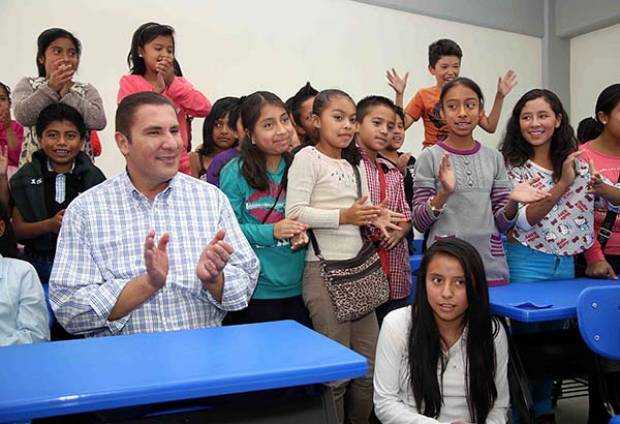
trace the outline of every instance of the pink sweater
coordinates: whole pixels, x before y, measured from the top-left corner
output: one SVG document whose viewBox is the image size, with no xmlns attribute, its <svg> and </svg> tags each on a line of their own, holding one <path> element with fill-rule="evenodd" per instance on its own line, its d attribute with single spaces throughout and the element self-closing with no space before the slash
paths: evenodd
<svg viewBox="0 0 620 424">
<path fill-rule="evenodd" d="M 170 85 L 164 90 L 162 94 L 170 99 L 177 107 L 179 124 L 184 147 L 182 152 L 179 170 L 184 173 L 190 174 L 189 159 L 187 149 L 189 143 L 188 139 L 187 116 L 198 117 L 203 117 L 207 116 L 211 109 L 211 103 L 204 95 L 193 87 L 189 81 L 182 77 L 177 76 Z M 117 103 L 121 103 L 122 99 L 133 93 L 148 91 L 154 91 L 154 86 L 150 83 L 141 75 L 124 75 L 120 81 L 120 86 L 117 98 Z"/>
<path fill-rule="evenodd" d="M 18 142 L 18 146 L 14 149 L 8 149 L 8 138 L 6 133 L 6 129 L 2 126 L 0 126 L 0 148 L 7 148 L 7 155 L 9 163 L 9 166 L 17 167 L 18 165 L 21 150 L 21 146 L 23 141 L 23 128 L 21 124 L 14 120 L 11 121 L 11 126 L 17 138 Z"/>
<path fill-rule="evenodd" d="M 588 264 L 604 260 L 604 254 L 613 255 L 620 255 L 620 214 L 617 215 L 616 220 L 612 228 L 612 235 L 608 241 L 603 252 L 596 236 L 602 223 L 603 223 L 607 212 L 607 202 L 603 199 L 595 199 L 594 231 L 593 236 L 594 240 L 593 244 L 585 253 L 585 257 Z M 585 151 L 580 158 L 587 161 L 591 159 L 596 169 L 614 184 L 617 184 L 620 173 L 620 157 L 607 155 L 594 151 L 589 143 L 581 145 L 581 150 Z"/>
</svg>

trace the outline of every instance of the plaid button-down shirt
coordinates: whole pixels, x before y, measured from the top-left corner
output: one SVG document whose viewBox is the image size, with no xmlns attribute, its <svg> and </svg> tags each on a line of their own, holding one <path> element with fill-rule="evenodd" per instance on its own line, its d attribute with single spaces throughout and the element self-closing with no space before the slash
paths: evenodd
<svg viewBox="0 0 620 424">
<path fill-rule="evenodd" d="M 396 246 L 387 252 L 389 263 L 389 272 L 388 277 L 390 288 L 390 299 L 402 299 L 407 297 L 411 290 L 411 272 L 408 258 L 407 239 L 403 238 Z M 376 163 L 385 170 L 384 174 L 387 203 L 387 208 L 395 212 L 402 213 L 409 222 L 411 219 L 411 210 L 405 198 L 403 183 L 404 178 L 400 170 L 387 160 L 379 157 Z M 371 204 L 377 205 L 382 202 L 378 170 L 376 165 L 372 163 L 365 150 L 360 148 L 366 171 Z M 373 239 L 381 236 L 380 230 L 374 229 L 372 233 Z"/>
<path fill-rule="evenodd" d="M 50 298 L 56 318 L 69 332 L 94 336 L 176 330 L 220 325 L 227 311 L 245 308 L 258 280 L 259 262 L 241 231 L 226 196 L 213 186 L 180 173 L 173 178 L 167 188 L 158 194 L 152 202 L 136 189 L 125 172 L 84 193 L 74 200 L 65 212 L 50 283 Z M 166 231 L 171 236 L 168 246 L 169 270 L 165 286 L 145 302 L 124 317 L 114 321 L 107 319 L 126 283 L 145 273 L 144 254 L 144 242 L 150 228 L 155 230 L 157 241 Z M 216 301 L 197 278 L 195 270 L 200 253 L 220 228 L 226 231 L 225 239 L 235 250 L 224 270 L 224 289 L 221 303 Z"/>
</svg>

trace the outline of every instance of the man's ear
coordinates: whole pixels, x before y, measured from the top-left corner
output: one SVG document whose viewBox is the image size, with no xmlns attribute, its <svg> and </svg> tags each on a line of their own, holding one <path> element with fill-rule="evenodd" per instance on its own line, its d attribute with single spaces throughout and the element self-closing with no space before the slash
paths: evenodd
<svg viewBox="0 0 620 424">
<path fill-rule="evenodd" d="M 131 143 L 129 139 L 123 134 L 122 133 L 117 131 L 115 134 L 115 140 L 120 151 L 123 155 L 123 156 L 127 156 L 129 152 L 129 144 Z"/>
<path fill-rule="evenodd" d="M 2 220 L 0 220 L 0 237 L 4 236 L 6 229 L 6 225 L 4 221 Z"/>
</svg>

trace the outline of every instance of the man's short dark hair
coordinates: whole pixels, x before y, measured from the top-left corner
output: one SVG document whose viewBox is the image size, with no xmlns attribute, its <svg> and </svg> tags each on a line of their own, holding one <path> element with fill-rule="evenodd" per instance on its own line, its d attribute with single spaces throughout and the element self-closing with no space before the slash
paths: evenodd
<svg viewBox="0 0 620 424">
<path fill-rule="evenodd" d="M 429 45 L 428 51 L 429 63 L 429 67 L 435 67 L 436 63 L 444 56 L 456 56 L 460 61 L 462 57 L 462 51 L 458 44 L 452 40 L 448 39 L 440 39 Z"/>
<path fill-rule="evenodd" d="M 86 138 L 87 129 L 82 115 L 74 108 L 63 103 L 53 103 L 44 108 L 40 113 L 37 119 L 36 126 L 36 133 L 39 140 L 48 126 L 54 122 L 60 122 L 64 121 L 71 122 L 76 128 L 82 140 Z"/>
<path fill-rule="evenodd" d="M 137 110 L 140 106 L 147 105 L 168 105 L 174 109 L 176 114 L 176 109 L 174 105 L 169 99 L 162 95 L 154 92 L 150 92 L 146 91 L 132 94 L 124 98 L 120 103 L 117 109 L 115 117 L 115 130 L 130 139 L 131 128 L 134 122 L 134 117 Z"/>
</svg>

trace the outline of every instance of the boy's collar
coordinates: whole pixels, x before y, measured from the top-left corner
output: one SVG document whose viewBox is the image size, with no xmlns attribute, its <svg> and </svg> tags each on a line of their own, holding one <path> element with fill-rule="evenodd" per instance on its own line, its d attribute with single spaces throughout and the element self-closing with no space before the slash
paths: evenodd
<svg viewBox="0 0 620 424">
<path fill-rule="evenodd" d="M 47 170 L 51 172 L 57 172 L 53 170 L 53 165 L 49 159 L 48 157 L 46 161 L 47 165 Z M 74 170 L 76 165 L 76 161 L 74 158 L 70 171 L 66 174 L 73 173 Z"/>
</svg>

